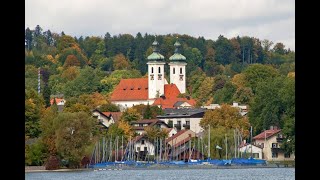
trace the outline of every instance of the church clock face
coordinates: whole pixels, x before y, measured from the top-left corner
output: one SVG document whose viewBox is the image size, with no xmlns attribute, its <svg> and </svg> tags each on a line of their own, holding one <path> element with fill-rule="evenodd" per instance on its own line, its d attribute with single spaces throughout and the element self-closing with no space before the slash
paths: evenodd
<svg viewBox="0 0 320 180">
<path fill-rule="evenodd" d="M 151 74 L 150 77 L 151 80 L 154 80 L 154 74 Z"/>
<path fill-rule="evenodd" d="M 158 74 L 158 80 L 162 80 L 162 74 Z"/>
<path fill-rule="evenodd" d="M 178 76 L 180 77 L 179 80 L 182 81 L 183 81 L 183 75 Z"/>
</svg>

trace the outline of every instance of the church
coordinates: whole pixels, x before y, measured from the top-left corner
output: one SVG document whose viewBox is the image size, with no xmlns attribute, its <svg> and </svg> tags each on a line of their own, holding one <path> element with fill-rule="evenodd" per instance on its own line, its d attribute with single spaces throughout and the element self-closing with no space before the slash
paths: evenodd
<svg viewBox="0 0 320 180">
<path fill-rule="evenodd" d="M 164 70 L 165 64 L 164 57 L 159 51 L 159 43 L 155 40 L 152 44 L 153 50 L 152 54 L 147 57 L 148 73 L 148 78 L 142 78 L 122 79 L 113 92 L 111 96 L 111 102 L 119 106 L 121 110 L 137 105 L 141 104 L 148 105 L 156 105 L 162 109 L 171 108 L 186 108 L 195 107 L 196 101 L 190 97 L 186 98 L 177 97 L 181 94 L 186 92 L 186 57 L 181 54 L 180 51 L 181 44 L 177 41 L 174 43 L 175 51 L 173 55 L 169 58 L 170 62 L 169 64 L 170 70 L 170 85 L 164 77 L 165 69 Z"/>
</svg>

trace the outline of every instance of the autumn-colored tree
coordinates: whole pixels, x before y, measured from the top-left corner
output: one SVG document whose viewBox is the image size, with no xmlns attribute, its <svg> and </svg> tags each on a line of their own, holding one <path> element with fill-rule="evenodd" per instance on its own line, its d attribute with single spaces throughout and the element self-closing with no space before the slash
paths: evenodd
<svg viewBox="0 0 320 180">
<path fill-rule="evenodd" d="M 168 135 L 168 134 L 167 130 L 155 127 L 152 127 L 148 126 L 144 128 L 144 129 L 146 133 L 146 135 L 150 141 L 150 142 L 154 142 L 157 138 L 160 138 L 165 139 Z"/>
<path fill-rule="evenodd" d="M 131 136 L 132 138 L 134 134 L 134 132 L 131 127 L 129 123 L 126 121 L 120 120 L 118 123 L 118 127 L 124 131 L 124 134 L 127 138 Z"/>
<path fill-rule="evenodd" d="M 246 82 L 246 78 L 244 74 L 242 73 L 238 73 L 240 74 L 237 74 L 234 76 L 233 77 L 231 80 L 232 83 L 238 88 L 242 88 L 244 87 Z"/>
<path fill-rule="evenodd" d="M 73 66 L 80 66 L 80 62 L 76 56 L 74 55 L 68 55 L 66 59 L 63 67 L 66 69 L 67 68 Z"/>
<path fill-rule="evenodd" d="M 56 137 L 54 125 L 54 119 L 57 117 L 58 113 L 58 109 L 56 104 L 54 103 L 53 105 L 47 108 L 46 109 L 43 114 L 40 121 L 40 127 L 42 131 L 42 141 L 45 145 L 50 155 L 54 155 L 58 153 L 57 152 L 55 141 Z"/>
<path fill-rule="evenodd" d="M 64 112 L 73 112 L 71 113 L 80 112 L 84 112 L 88 114 L 91 114 L 91 110 L 90 112 L 91 109 L 86 105 L 80 103 L 76 103 L 69 107 L 65 107 L 64 110 Z"/>
<path fill-rule="evenodd" d="M 198 90 L 198 99 L 201 104 L 201 105 L 206 104 L 207 104 L 208 100 L 210 100 L 210 98 L 212 95 L 212 90 L 214 79 L 215 78 L 210 77 L 206 77 L 202 82 Z"/>
<path fill-rule="evenodd" d="M 142 119 L 142 115 L 138 112 L 137 111 L 137 110 L 133 108 L 129 108 L 127 109 L 123 112 L 121 117 L 120 118 L 121 120 L 129 122 L 140 120 Z"/>
<path fill-rule="evenodd" d="M 115 70 L 119 70 L 130 69 L 130 64 L 129 62 L 123 54 L 119 54 L 115 56 L 113 62 L 113 66 Z"/>
<path fill-rule="evenodd" d="M 240 114 L 239 109 L 231 106 L 227 104 L 222 104 L 221 107 L 213 110 L 206 111 L 203 118 L 200 122 L 200 125 L 204 128 L 206 128 L 209 124 L 213 128 L 220 126 L 226 127 L 228 129 L 236 129 L 243 130 L 243 137 L 248 137 L 249 135 L 249 129 L 250 125 L 248 119 Z"/>
<path fill-rule="evenodd" d="M 80 73 L 79 68 L 75 66 L 71 66 L 67 68 L 62 72 L 61 77 L 67 80 L 67 81 L 71 81 L 78 77 L 78 76 Z"/>
<path fill-rule="evenodd" d="M 98 109 L 102 112 L 120 112 L 120 110 L 119 106 L 116 105 L 112 103 L 108 103 L 106 104 L 102 104 Z"/>
</svg>

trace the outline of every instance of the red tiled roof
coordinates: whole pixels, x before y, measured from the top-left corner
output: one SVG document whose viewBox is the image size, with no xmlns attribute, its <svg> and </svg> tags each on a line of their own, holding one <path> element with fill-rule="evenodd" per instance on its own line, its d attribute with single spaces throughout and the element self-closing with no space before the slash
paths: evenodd
<svg viewBox="0 0 320 180">
<path fill-rule="evenodd" d="M 174 142 L 174 147 L 177 147 L 188 142 L 189 140 L 190 142 L 191 137 L 188 137 L 178 142 Z"/>
<path fill-rule="evenodd" d="M 279 129 L 275 129 L 277 130 L 266 130 L 252 138 L 255 139 L 263 139 L 268 138 L 276 134 L 282 130 Z"/>
<path fill-rule="evenodd" d="M 56 102 L 56 104 L 60 103 L 60 102 L 65 99 L 62 98 L 55 98 Z M 51 106 L 53 104 L 54 100 L 55 99 L 51 99 L 50 102 Z"/>
<path fill-rule="evenodd" d="M 148 78 L 135 78 L 133 79 L 121 79 L 120 83 L 117 85 L 111 96 L 111 101 L 118 101 L 143 100 L 147 100 L 148 98 Z"/>
<path fill-rule="evenodd" d="M 174 135 L 166 139 L 165 142 L 169 142 L 174 139 L 176 138 L 187 131 L 188 130 L 183 129 L 185 130 L 181 130 Z"/>
<path fill-rule="evenodd" d="M 122 114 L 122 112 L 103 112 L 101 113 L 108 117 L 112 116 L 115 122 L 119 120 Z"/>
<path fill-rule="evenodd" d="M 175 84 L 166 84 L 164 87 L 164 92 L 165 98 L 158 98 L 154 101 L 153 105 L 159 105 L 163 108 L 161 109 L 170 108 L 175 108 L 174 105 L 175 103 L 179 101 L 183 101 L 188 103 L 192 106 L 195 106 L 196 102 L 195 100 L 190 98 L 189 100 L 186 98 L 177 98 L 177 96 L 181 93 Z"/>
</svg>

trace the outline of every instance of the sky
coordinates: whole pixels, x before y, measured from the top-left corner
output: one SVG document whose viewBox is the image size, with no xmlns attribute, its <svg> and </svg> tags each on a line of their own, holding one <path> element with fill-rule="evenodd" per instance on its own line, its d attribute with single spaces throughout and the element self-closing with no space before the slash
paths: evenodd
<svg viewBox="0 0 320 180">
<path fill-rule="evenodd" d="M 190 35 L 196 37 L 202 36 L 207 39 L 217 40 L 219 35 L 229 38 L 240 36 L 246 36 L 259 38 L 261 40 L 267 39 L 275 43 L 281 42 L 288 48 L 295 50 L 295 0 L 25 0 L 25 28 L 34 29 L 38 24 L 45 31 L 49 29 L 52 32 L 60 33 L 63 31 L 68 35 L 80 37 L 81 36 L 99 36 L 103 37 L 108 31 L 112 36 L 126 33 L 136 36 L 137 32 L 160 35 L 177 33 Z"/>
</svg>

